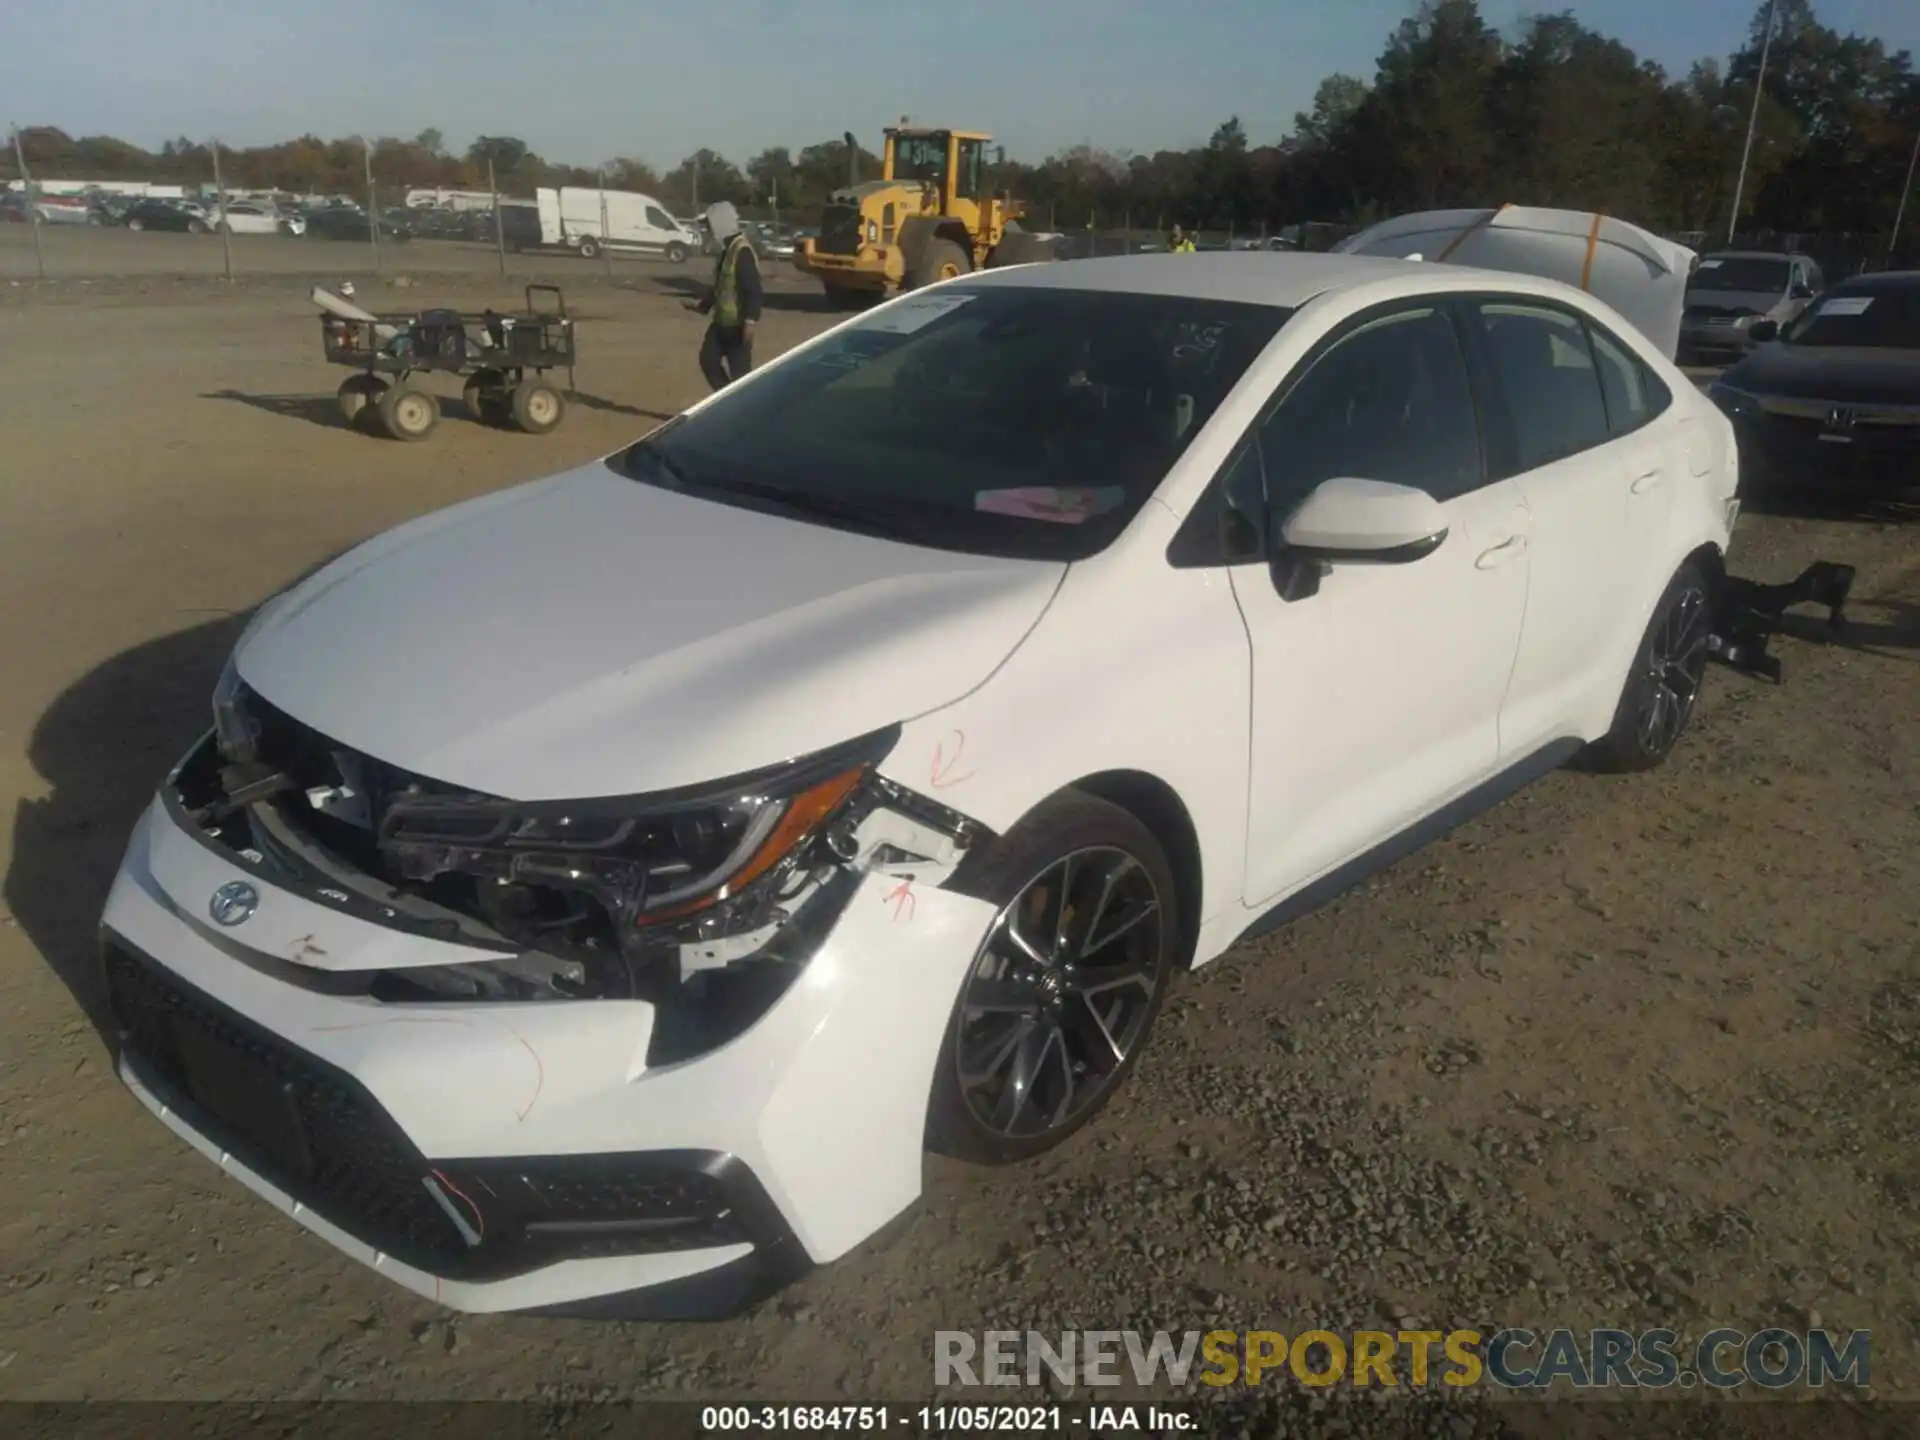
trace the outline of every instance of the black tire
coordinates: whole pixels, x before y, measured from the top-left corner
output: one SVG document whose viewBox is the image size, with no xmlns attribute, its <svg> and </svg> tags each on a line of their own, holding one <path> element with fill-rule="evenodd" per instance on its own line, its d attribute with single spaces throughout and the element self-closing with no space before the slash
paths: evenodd
<svg viewBox="0 0 1920 1440">
<path fill-rule="evenodd" d="M 366 424 L 370 405 L 375 405 L 388 388 L 388 382 L 371 374 L 362 373 L 349 376 L 337 390 L 337 399 L 342 416 L 350 427 L 361 428 Z"/>
<path fill-rule="evenodd" d="M 477 371 L 463 387 L 463 404 L 475 421 L 484 425 L 499 425 L 509 414 L 508 403 L 501 391 L 505 379 L 498 371 Z"/>
<path fill-rule="evenodd" d="M 926 242 L 909 277 L 909 288 L 917 288 L 959 275 L 969 273 L 973 268 L 971 255 L 956 242 L 948 239 L 934 238 Z"/>
<path fill-rule="evenodd" d="M 929 1100 L 927 1144 L 940 1153 L 977 1164 L 1002 1164 L 1027 1159 L 1058 1146 L 1095 1116 L 1125 1081 L 1145 1046 L 1181 955 L 1182 931 L 1172 871 L 1154 835 L 1130 812 L 1096 797 L 1070 790 L 1048 802 L 963 866 L 955 887 L 1001 907 L 962 983 L 938 1057 Z M 1010 939 L 1008 925 L 1055 934 L 1043 966 Z M 1027 1070 L 1025 1085 L 1015 1085 L 1007 1067 Z M 1076 911 L 1093 910 L 1083 929 Z M 1068 897 L 1064 918 L 1054 901 Z"/>
<path fill-rule="evenodd" d="M 590 260 L 596 258 L 600 252 L 598 243 L 591 237 L 582 236 L 576 240 L 576 250 L 580 258 Z"/>
<path fill-rule="evenodd" d="M 541 379 L 526 379 L 513 389 L 510 402 L 512 420 L 516 427 L 529 434 L 546 434 L 558 427 L 565 415 L 566 401 L 556 387 Z"/>
<path fill-rule="evenodd" d="M 689 251 L 686 245 L 679 242 L 672 242 L 665 248 L 665 257 L 669 263 L 676 265 L 684 265 L 689 257 Z"/>
<path fill-rule="evenodd" d="M 1663 595 L 1636 650 L 1610 731 L 1582 752 L 1583 767 L 1607 773 L 1632 773 L 1654 769 L 1665 761 L 1684 732 L 1698 699 L 1708 657 L 1707 643 L 1712 627 L 1712 591 L 1706 575 L 1691 561 L 1680 568 Z"/>
<path fill-rule="evenodd" d="M 384 432 L 396 440 L 412 442 L 425 439 L 436 427 L 439 416 L 438 404 L 435 397 L 410 385 L 401 384 L 384 391 L 376 402 L 379 419 Z"/>
</svg>

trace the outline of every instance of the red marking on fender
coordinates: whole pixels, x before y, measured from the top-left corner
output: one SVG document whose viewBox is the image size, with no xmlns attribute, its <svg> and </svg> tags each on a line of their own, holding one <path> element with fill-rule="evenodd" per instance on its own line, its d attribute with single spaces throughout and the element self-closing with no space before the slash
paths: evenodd
<svg viewBox="0 0 1920 1440">
<path fill-rule="evenodd" d="M 917 903 L 912 890 L 912 880 L 908 878 L 901 881 L 882 898 L 883 903 L 892 903 L 894 907 L 893 918 L 896 922 L 904 918 L 911 918 Z"/>
<path fill-rule="evenodd" d="M 975 772 L 969 770 L 957 775 L 953 773 L 958 766 L 963 755 L 966 739 L 964 731 L 956 730 L 952 732 L 953 750 L 950 759 L 946 754 L 944 743 L 936 743 L 930 773 L 930 785 L 937 789 L 949 788 L 971 778 Z"/>
<path fill-rule="evenodd" d="M 534 1061 L 536 1068 L 536 1083 L 533 1094 L 524 1108 L 517 1113 L 517 1120 L 524 1121 L 540 1097 L 544 1084 L 544 1066 L 537 1052 L 524 1038 L 516 1033 L 515 1037 Z"/>
</svg>

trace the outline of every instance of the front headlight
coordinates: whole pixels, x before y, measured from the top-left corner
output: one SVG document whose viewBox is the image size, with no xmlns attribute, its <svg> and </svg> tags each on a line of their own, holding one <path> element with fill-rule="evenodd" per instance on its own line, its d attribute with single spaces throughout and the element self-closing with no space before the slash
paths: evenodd
<svg viewBox="0 0 1920 1440">
<path fill-rule="evenodd" d="M 452 874 L 476 882 L 476 899 L 490 921 L 511 934 L 569 922 L 565 895 L 590 896 L 607 915 L 624 950 L 682 938 L 715 939 L 766 925 L 783 889 L 781 875 L 809 869 L 804 857 L 828 821 L 848 803 L 879 757 L 877 745 L 842 750 L 778 776 L 678 799 L 517 802 L 431 791 L 416 785 L 388 795 L 379 816 L 378 847 L 405 879 L 425 883 Z"/>
<path fill-rule="evenodd" d="M 260 730 L 257 718 L 249 714 L 245 706 L 246 687 L 239 677 L 234 658 L 230 653 L 214 690 L 212 704 L 215 737 L 221 754 L 234 764 L 250 763 L 257 759 Z"/>
</svg>

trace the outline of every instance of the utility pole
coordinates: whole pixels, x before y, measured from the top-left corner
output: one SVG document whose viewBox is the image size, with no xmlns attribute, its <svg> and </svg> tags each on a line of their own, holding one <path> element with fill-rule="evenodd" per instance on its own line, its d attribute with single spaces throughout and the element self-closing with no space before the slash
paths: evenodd
<svg viewBox="0 0 1920 1440">
<path fill-rule="evenodd" d="M 41 218 L 26 163 L 19 129 L 17 125 L 12 127 L 13 143 L 34 239 L 38 280 L 44 281 L 46 277 Z"/>
<path fill-rule="evenodd" d="M 1913 190 L 1916 171 L 1920 166 L 1920 131 L 1916 131 L 1914 148 L 1896 212 L 1888 250 L 1889 266 L 1893 262 L 1908 200 Z"/>
<path fill-rule="evenodd" d="M 216 194 L 216 210 L 223 249 L 225 279 L 230 283 L 233 279 L 233 261 L 231 247 L 231 229 L 227 219 L 226 199 L 220 166 L 219 141 L 215 138 L 210 141 L 210 149 Z"/>
<path fill-rule="evenodd" d="M 1756 129 L 1758 111 L 1764 88 L 1764 82 L 1775 25 L 1776 0 L 1769 0 L 1763 46 L 1755 82 L 1755 88 L 1728 228 L 1727 242 L 1730 248 L 1734 243 L 1744 192 L 1744 186 Z"/>
<path fill-rule="evenodd" d="M 494 159 L 490 153 L 487 160 L 488 183 L 492 201 L 493 218 L 500 275 L 503 280 L 507 274 L 506 249 L 504 239 L 503 216 L 497 184 Z"/>
<path fill-rule="evenodd" d="M 381 274 L 381 263 L 378 230 L 380 219 L 377 201 L 377 191 L 372 164 L 373 149 L 370 141 L 363 135 L 362 139 L 366 182 L 368 191 L 368 209 L 369 231 L 376 275 Z"/>
</svg>

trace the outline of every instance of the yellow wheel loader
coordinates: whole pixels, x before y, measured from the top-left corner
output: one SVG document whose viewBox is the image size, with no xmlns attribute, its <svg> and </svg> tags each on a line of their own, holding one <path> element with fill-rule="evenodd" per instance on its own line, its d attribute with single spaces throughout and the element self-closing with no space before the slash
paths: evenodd
<svg viewBox="0 0 1920 1440">
<path fill-rule="evenodd" d="M 1054 259 L 1050 244 L 1018 226 L 1025 208 L 1002 192 L 990 192 L 986 148 L 992 137 L 983 133 L 913 126 L 905 120 L 885 131 L 882 180 L 861 183 L 853 173 L 847 186 L 829 196 L 818 235 L 802 242 L 794 257 L 795 267 L 820 279 L 831 302 L 839 308 L 857 308 L 896 293 L 980 269 Z M 858 146 L 847 136 L 851 170 L 857 164 Z"/>
</svg>

